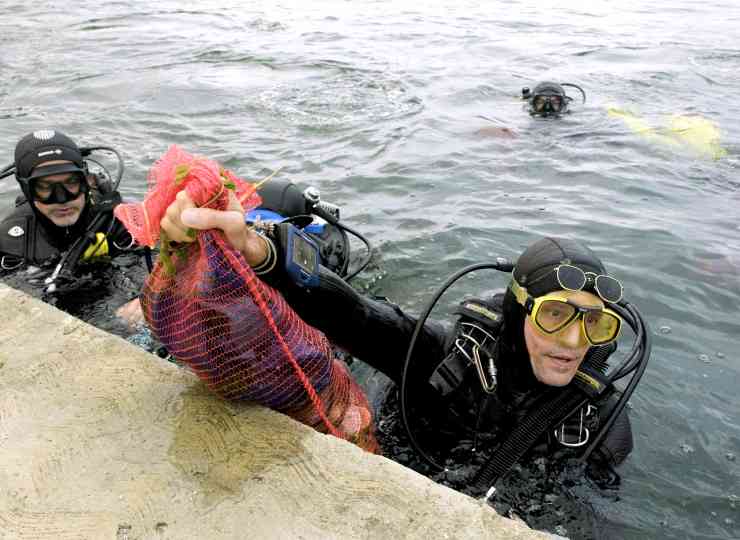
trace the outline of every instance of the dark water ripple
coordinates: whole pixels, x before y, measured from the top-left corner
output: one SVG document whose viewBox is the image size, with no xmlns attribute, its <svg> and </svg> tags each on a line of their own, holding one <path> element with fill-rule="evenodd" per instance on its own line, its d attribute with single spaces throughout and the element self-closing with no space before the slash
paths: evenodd
<svg viewBox="0 0 740 540">
<path fill-rule="evenodd" d="M 737 97 L 740 50 L 736 41 L 740 7 L 724 0 L 603 3 L 596 5 L 568 2 L 546 7 L 530 0 L 490 3 L 458 2 L 432 6 L 384 1 L 275 3 L 197 0 L 186 7 L 172 0 L 148 4 L 130 0 L 101 4 L 84 0 L 60 10 L 56 1 L 32 2 L 7 1 L 0 22 L 0 162 L 7 163 L 19 136 L 38 127 L 57 126 L 86 143 L 106 143 L 120 148 L 127 162 L 124 196 L 140 199 L 146 188 L 145 173 L 172 142 L 216 158 L 248 178 L 261 178 L 281 165 L 286 176 L 318 186 L 376 246 L 374 263 L 359 285 L 417 311 L 448 274 L 466 264 L 501 255 L 512 258 L 538 235 L 555 234 L 583 240 L 599 252 L 651 324 L 656 337 L 652 363 L 631 403 L 637 448 L 622 471 L 623 483 L 618 500 L 572 491 L 573 501 L 587 500 L 594 524 L 591 535 L 603 538 L 740 538 L 740 459 L 740 417 L 738 353 L 740 286 L 740 101 Z M 645 140 L 606 112 L 609 107 L 627 109 L 656 129 L 669 125 L 672 114 L 699 115 L 717 124 L 729 155 L 715 162 L 680 144 L 670 146 Z M 518 98 L 521 88 L 544 78 L 578 83 L 586 89 L 589 100 L 560 122 L 537 121 L 525 114 Z M 93 315 L 102 326 L 116 330 L 112 315 L 121 289 L 129 295 L 135 287 L 129 282 L 113 287 L 111 299 Z M 476 275 L 460 286 L 459 294 L 505 287 L 504 276 Z M 484 115 L 517 133 L 512 139 L 483 137 L 477 131 L 493 124 L 477 116 Z M 11 182 L 0 185 L 0 202 L 8 205 L 15 195 Z"/>
</svg>

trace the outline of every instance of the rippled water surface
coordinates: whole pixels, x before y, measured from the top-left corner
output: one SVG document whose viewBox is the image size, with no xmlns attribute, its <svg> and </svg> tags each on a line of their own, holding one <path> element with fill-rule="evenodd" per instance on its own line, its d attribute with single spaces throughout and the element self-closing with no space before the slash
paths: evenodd
<svg viewBox="0 0 740 540">
<path fill-rule="evenodd" d="M 366 234 L 376 246 L 374 262 L 362 286 L 417 311 L 446 276 L 464 265 L 500 255 L 512 258 L 538 236 L 549 234 L 581 239 L 599 253 L 652 325 L 655 336 L 652 363 L 631 402 L 636 449 L 621 471 L 624 479 L 618 500 L 594 505 L 602 536 L 617 538 L 740 538 L 740 370 L 738 360 L 740 285 L 740 98 L 739 7 L 735 1 L 561 2 L 555 7 L 532 1 L 454 2 L 423 8 L 419 2 L 362 1 L 260 2 L 164 1 L 74 2 L 61 9 L 59 2 L 3 2 L 0 28 L 0 162 L 10 162 L 16 139 L 34 129 L 54 125 L 86 144 L 101 143 L 119 147 L 127 163 L 123 194 L 132 200 L 144 195 L 146 170 L 171 142 L 218 159 L 250 179 L 283 165 L 285 176 L 320 187 L 325 198 L 341 205 L 346 221 Z M 588 92 L 588 101 L 559 122 L 530 119 L 517 97 L 522 87 L 544 79 L 578 83 Z M 718 126 L 726 155 L 717 159 L 666 131 L 673 114 L 703 117 Z M 634 132 L 621 118 L 608 115 L 609 107 L 627 111 L 667 137 L 657 138 Z M 460 286 L 459 294 L 504 286 L 505 277 L 484 275 Z M 513 138 L 487 137 L 477 131 L 493 124 L 476 116 L 488 116 L 517 133 Z M 0 184 L 0 202 L 7 206 L 16 194 L 13 181 Z"/>
</svg>

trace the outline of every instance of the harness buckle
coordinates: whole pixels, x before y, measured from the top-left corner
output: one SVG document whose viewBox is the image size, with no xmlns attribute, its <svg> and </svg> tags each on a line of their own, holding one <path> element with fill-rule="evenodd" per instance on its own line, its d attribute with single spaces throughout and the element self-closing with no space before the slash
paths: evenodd
<svg viewBox="0 0 740 540">
<path fill-rule="evenodd" d="M 19 258 L 17 263 L 14 265 L 7 265 L 6 260 L 7 256 L 3 256 L 1 257 L 0 258 L 0 267 L 4 270 L 8 270 L 8 271 L 17 269 L 18 268 L 24 263 L 24 259 L 20 258 Z"/>
<path fill-rule="evenodd" d="M 579 411 L 579 417 L 578 432 L 573 434 L 571 426 L 566 433 L 566 424 L 569 419 L 566 419 L 560 426 L 554 430 L 554 434 L 557 441 L 564 446 L 571 448 L 578 448 L 586 444 L 589 440 L 590 436 L 590 432 L 588 428 L 584 426 L 584 421 L 595 412 L 598 409 L 589 403 L 585 408 L 585 414 L 582 406 Z"/>
<path fill-rule="evenodd" d="M 486 393 L 490 394 L 494 393 L 497 386 L 497 371 L 492 356 L 484 350 L 487 364 L 484 368 L 480 353 L 481 348 L 495 345 L 496 339 L 489 333 L 476 324 L 464 322 L 460 324 L 462 329 L 461 336 L 455 340 L 455 347 L 469 362 L 475 366 L 483 389 Z M 477 338 L 473 335 L 477 331 L 484 335 Z M 470 353 L 465 349 L 467 344 L 470 348 Z"/>
</svg>

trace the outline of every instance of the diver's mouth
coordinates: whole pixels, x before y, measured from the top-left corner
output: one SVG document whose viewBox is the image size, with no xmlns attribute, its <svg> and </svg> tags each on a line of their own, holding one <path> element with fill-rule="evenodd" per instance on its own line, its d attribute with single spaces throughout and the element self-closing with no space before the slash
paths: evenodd
<svg viewBox="0 0 740 540">
<path fill-rule="evenodd" d="M 70 207 L 65 207 L 52 210 L 52 215 L 59 218 L 68 217 L 72 216 L 78 213 L 78 209 L 73 206 L 68 206 Z"/>
<path fill-rule="evenodd" d="M 570 355 L 564 354 L 548 354 L 547 356 L 551 359 L 559 363 L 566 364 L 576 361 L 576 357 Z"/>
</svg>

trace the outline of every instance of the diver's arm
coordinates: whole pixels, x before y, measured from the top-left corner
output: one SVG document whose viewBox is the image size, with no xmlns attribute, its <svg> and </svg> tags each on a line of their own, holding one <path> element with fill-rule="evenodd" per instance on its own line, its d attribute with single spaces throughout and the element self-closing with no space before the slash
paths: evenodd
<svg viewBox="0 0 740 540">
<path fill-rule="evenodd" d="M 287 278 L 284 268 L 284 255 L 278 252 L 280 241 L 271 244 L 276 253 L 275 265 L 265 271 L 263 267 L 271 246 L 253 230 L 246 227 L 240 205 L 230 191 L 230 207 L 225 211 L 196 208 L 184 190 L 168 208 L 160 224 L 170 240 L 178 242 L 193 242 L 194 238 L 188 234 L 189 227 L 200 230 L 215 228 L 222 230 L 230 244 L 244 255 L 246 262 L 260 273 L 260 277 L 268 284 L 279 290 L 294 310 L 309 324 L 326 334 L 330 341 L 389 376 L 396 381 L 400 381 L 407 349 L 416 321 L 391 304 L 365 298 L 329 270 L 321 268 L 320 287 L 302 288 Z M 443 357 L 444 331 L 432 324 L 426 324 L 417 346 L 415 355 L 429 363 L 437 362 Z"/>
<path fill-rule="evenodd" d="M 290 305 L 304 321 L 323 332 L 331 342 L 380 371 L 396 382 L 400 382 L 407 351 L 417 320 L 407 315 L 397 306 L 383 300 L 372 299 L 360 294 L 337 275 L 326 268 L 320 267 L 319 286 L 305 289 L 291 282 L 289 278 L 279 279 L 279 269 L 265 281 L 278 288 Z M 414 356 L 431 364 L 439 361 L 443 356 L 445 333 L 441 326 L 427 322 L 417 343 Z"/>
</svg>

